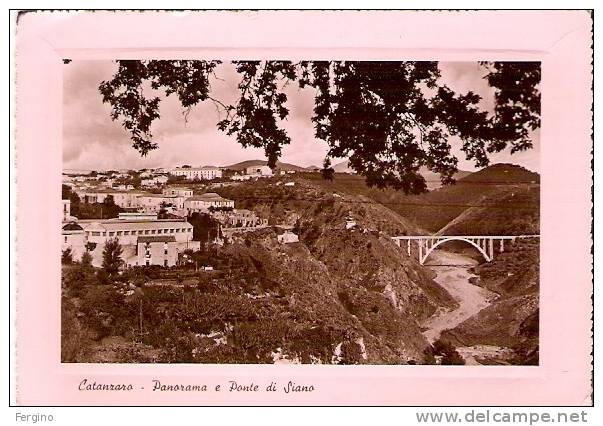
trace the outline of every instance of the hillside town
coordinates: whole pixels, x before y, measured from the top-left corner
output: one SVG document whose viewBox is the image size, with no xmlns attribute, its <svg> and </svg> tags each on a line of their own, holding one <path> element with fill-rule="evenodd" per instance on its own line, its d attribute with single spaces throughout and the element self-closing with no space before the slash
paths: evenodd
<svg viewBox="0 0 603 426">
<path fill-rule="evenodd" d="M 235 234 L 261 229 L 268 226 L 267 219 L 261 219 L 250 209 L 236 208 L 234 201 L 222 197 L 210 189 L 235 184 L 239 182 L 295 173 L 291 170 L 274 170 L 265 165 L 253 165 L 225 177 L 223 169 L 215 166 L 163 168 L 137 171 L 97 171 L 86 173 L 67 172 L 63 174 L 63 186 L 69 188 L 70 197 L 62 200 L 62 251 L 68 251 L 72 259 L 80 259 L 86 251 L 92 256 L 92 266 L 100 267 L 104 248 L 107 241 L 114 239 L 121 244 L 123 267 L 156 265 L 171 268 L 178 264 L 182 253 L 201 250 L 201 243 L 193 237 L 193 225 L 186 219 L 194 214 L 207 215 L 216 221 L 218 228 L 217 236 L 211 243 L 221 245 Z M 74 213 L 72 207 L 73 197 L 79 203 L 89 206 L 99 206 L 97 217 L 88 218 Z M 285 229 L 279 237 L 282 242 L 294 240 L 290 230 Z M 290 186 L 295 182 L 284 182 Z"/>
</svg>

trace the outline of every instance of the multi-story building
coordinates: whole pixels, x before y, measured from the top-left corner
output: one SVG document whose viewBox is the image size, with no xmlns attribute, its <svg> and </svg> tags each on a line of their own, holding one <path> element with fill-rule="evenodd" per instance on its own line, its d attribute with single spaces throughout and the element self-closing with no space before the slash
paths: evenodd
<svg viewBox="0 0 603 426">
<path fill-rule="evenodd" d="M 187 197 L 173 195 L 153 194 L 145 194 L 137 197 L 136 206 L 138 208 L 145 212 L 158 212 L 165 206 L 172 206 L 176 210 L 180 210 L 184 209 L 184 204 Z"/>
<path fill-rule="evenodd" d="M 188 180 L 211 180 L 222 177 L 222 171 L 220 168 L 213 166 L 203 166 L 205 167 L 191 168 L 176 168 L 171 170 L 170 173 L 175 176 L 184 176 Z"/>
<path fill-rule="evenodd" d="M 154 217 L 134 218 L 123 216 L 121 218 L 101 220 L 82 220 L 78 222 L 71 222 L 63 226 L 62 235 L 62 248 L 71 247 L 74 257 L 78 259 L 85 250 L 89 250 L 92 257 L 92 265 L 98 267 L 102 265 L 102 255 L 106 242 L 110 239 L 117 239 L 122 247 L 122 259 L 127 266 L 148 265 L 175 266 L 179 254 L 187 249 L 200 250 L 200 241 L 193 241 L 193 226 L 185 220 L 161 220 Z"/>
<path fill-rule="evenodd" d="M 173 186 L 169 186 L 165 188 L 164 188 L 162 192 L 164 195 L 173 196 L 178 196 L 188 198 L 193 196 L 193 190 L 190 189 L 185 187 Z"/>
<path fill-rule="evenodd" d="M 188 198 L 184 201 L 184 208 L 187 213 L 190 214 L 194 212 L 208 212 L 211 208 L 215 209 L 222 208 L 234 208 L 234 201 L 226 199 L 215 193 L 203 193 L 205 194 L 198 195 Z"/>
<path fill-rule="evenodd" d="M 79 189 L 75 191 L 83 203 L 103 203 L 108 196 L 112 196 L 115 204 L 123 208 L 134 208 L 138 207 L 138 197 L 148 194 L 147 192 L 139 191 L 130 191 L 106 189 Z"/>
</svg>

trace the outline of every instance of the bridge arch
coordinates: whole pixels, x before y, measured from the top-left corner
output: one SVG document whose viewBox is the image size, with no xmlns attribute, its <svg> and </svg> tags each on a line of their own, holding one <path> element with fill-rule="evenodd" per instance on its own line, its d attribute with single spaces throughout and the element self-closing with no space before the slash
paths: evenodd
<svg viewBox="0 0 603 426">
<path fill-rule="evenodd" d="M 420 261 L 420 264 L 423 265 L 427 259 L 430 254 L 440 245 L 447 242 L 452 241 L 463 241 L 471 245 L 477 249 L 482 255 L 487 262 L 490 262 L 492 259 L 484 248 L 481 247 L 472 240 L 467 238 L 459 237 L 447 237 L 439 240 L 434 244 L 430 247 L 427 250 Z"/>
</svg>

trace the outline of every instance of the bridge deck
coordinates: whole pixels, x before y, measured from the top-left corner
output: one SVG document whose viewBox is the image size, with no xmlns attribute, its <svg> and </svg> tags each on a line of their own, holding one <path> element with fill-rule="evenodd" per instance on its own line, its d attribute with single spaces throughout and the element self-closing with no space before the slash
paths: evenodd
<svg viewBox="0 0 603 426">
<path fill-rule="evenodd" d="M 512 236 L 506 235 L 473 235 L 469 236 L 455 235 L 425 235 L 423 236 L 397 236 L 391 237 L 392 239 L 411 240 L 439 239 L 499 239 L 510 240 L 518 238 L 539 238 L 541 235 L 516 235 Z"/>
</svg>

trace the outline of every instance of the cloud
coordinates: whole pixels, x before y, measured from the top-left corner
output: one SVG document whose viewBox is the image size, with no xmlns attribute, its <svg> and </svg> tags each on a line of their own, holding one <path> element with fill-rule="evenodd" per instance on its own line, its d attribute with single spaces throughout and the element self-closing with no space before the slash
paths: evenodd
<svg viewBox="0 0 603 426">
<path fill-rule="evenodd" d="M 243 148 L 231 137 L 217 129 L 216 124 L 223 116 L 214 103 L 207 101 L 193 107 L 186 116 L 175 95 L 163 99 L 160 106 L 161 118 L 153 124 L 152 131 L 160 148 L 143 157 L 132 148 L 128 133 L 118 123 L 110 120 L 110 106 L 103 103 L 98 88 L 101 81 L 110 79 L 117 68 L 113 61 L 74 61 L 64 66 L 63 161 L 65 169 L 123 169 L 153 167 L 167 167 L 184 164 L 199 165 L 226 165 L 249 159 L 264 159 L 263 149 Z M 297 84 L 291 83 L 285 89 L 288 99 L 289 117 L 281 124 L 291 138 L 291 143 L 283 148 L 282 161 L 304 166 L 321 165 L 328 148 L 325 142 L 315 139 L 311 117 L 313 113 L 314 90 L 310 88 L 300 89 Z M 484 72 L 475 62 L 440 63 L 443 82 L 456 91 L 465 93 L 470 90 L 482 96 L 481 107 L 493 111 L 493 91 L 483 78 Z M 237 100 L 239 78 L 232 64 L 226 63 L 215 69 L 219 79 L 212 79 L 212 95 L 226 103 L 233 103 Z M 539 132 L 535 132 L 535 149 L 512 155 L 508 151 L 493 155 L 493 161 L 514 162 L 538 171 Z M 464 160 L 464 154 L 460 151 L 461 141 L 452 138 L 453 151 L 459 155 L 459 167 L 468 170 L 474 170 L 473 164 Z"/>
</svg>

